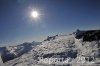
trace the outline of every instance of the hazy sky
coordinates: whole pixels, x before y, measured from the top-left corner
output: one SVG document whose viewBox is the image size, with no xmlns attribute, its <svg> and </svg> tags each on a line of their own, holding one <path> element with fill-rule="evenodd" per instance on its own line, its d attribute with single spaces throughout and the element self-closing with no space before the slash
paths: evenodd
<svg viewBox="0 0 100 66">
<path fill-rule="evenodd" d="M 61 34 L 67 34 L 72 32 L 76 30 L 77 29 L 83 29 L 81 30 L 88 29 L 99 29 L 100 23 L 100 0 L 0 0 L 0 46 L 4 45 L 17 44 L 29 41 L 30 42 L 32 42 L 34 40 L 39 41 L 43 40 L 46 36 L 50 35 Z M 32 16 L 31 18 L 31 12 L 35 9 L 41 14 L 36 21 Z"/>
</svg>

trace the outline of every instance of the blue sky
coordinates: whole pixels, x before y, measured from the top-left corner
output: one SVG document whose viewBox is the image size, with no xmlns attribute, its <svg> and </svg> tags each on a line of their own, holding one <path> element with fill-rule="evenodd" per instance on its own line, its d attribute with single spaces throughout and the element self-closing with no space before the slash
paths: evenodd
<svg viewBox="0 0 100 66">
<path fill-rule="evenodd" d="M 100 29 L 99 24 L 100 26 L 100 1 L 98 0 L 0 0 L 0 45 L 12 45 L 19 44 L 25 42 L 32 42 L 33 40 L 37 41 L 41 41 L 45 39 L 46 37 L 47 36 L 59 34 L 67 34 L 72 32 L 76 30 L 77 29 L 83 30 L 90 29 Z M 37 9 L 41 15 L 40 14 L 39 19 L 35 20 L 34 19 L 29 16 L 31 16 L 30 13 L 35 9 Z"/>
</svg>

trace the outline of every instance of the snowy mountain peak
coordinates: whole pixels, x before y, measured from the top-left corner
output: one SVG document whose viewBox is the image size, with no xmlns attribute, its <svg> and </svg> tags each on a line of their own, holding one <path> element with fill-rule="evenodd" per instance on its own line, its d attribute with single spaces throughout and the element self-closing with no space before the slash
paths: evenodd
<svg viewBox="0 0 100 66">
<path fill-rule="evenodd" d="M 12 60 L 5 62 L 5 65 L 8 66 L 24 66 L 22 65 L 29 66 L 80 66 L 84 65 L 86 66 L 90 65 L 95 66 L 100 64 L 100 41 L 99 39 L 100 35 L 100 31 L 94 31 L 94 29 L 91 33 L 91 31 L 79 31 L 72 34 L 66 35 L 60 35 L 52 36 L 48 36 L 47 39 L 42 42 L 38 43 L 35 46 L 34 43 L 36 42 L 28 43 L 24 43 L 20 45 L 18 45 L 14 47 L 10 47 L 10 48 L 11 49 L 7 50 L 7 54 L 11 57 L 8 58 L 10 58 L 14 56 L 13 60 Z M 91 36 L 91 41 L 89 40 L 90 38 Z M 60 59 L 59 63 L 58 60 L 58 59 Z M 12 55 L 9 55 L 10 54 Z M 51 60 L 52 59 L 54 60 Z"/>
</svg>

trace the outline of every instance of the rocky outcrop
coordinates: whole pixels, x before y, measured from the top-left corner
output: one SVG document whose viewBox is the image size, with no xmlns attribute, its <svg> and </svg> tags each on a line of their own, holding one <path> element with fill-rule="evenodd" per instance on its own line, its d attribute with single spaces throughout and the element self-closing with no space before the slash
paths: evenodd
<svg viewBox="0 0 100 66">
<path fill-rule="evenodd" d="M 77 39 L 78 39 L 82 38 L 84 42 L 85 41 L 99 41 L 100 39 L 100 30 L 77 30 L 75 34 Z"/>
</svg>

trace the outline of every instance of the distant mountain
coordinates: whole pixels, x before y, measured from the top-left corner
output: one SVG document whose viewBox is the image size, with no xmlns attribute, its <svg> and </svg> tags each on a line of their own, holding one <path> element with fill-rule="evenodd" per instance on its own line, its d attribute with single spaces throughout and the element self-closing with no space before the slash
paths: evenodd
<svg viewBox="0 0 100 66">
<path fill-rule="evenodd" d="M 81 31 L 78 33 L 77 31 L 71 34 L 67 35 L 61 35 L 51 36 L 51 37 L 49 36 L 43 41 L 39 43 L 35 42 L 37 43 L 32 42 L 34 43 L 24 43 L 20 45 L 7 47 L 2 47 L 1 50 L 2 50 L 1 53 L 3 53 L 4 52 L 6 56 L 7 54 L 12 57 L 13 57 L 12 55 L 14 55 L 13 59 L 6 62 L 5 61 L 5 66 L 24 66 L 22 65 L 29 66 L 85 66 L 83 65 L 88 66 L 90 65 L 95 66 L 99 66 L 100 64 L 100 40 L 98 40 L 92 39 L 91 41 L 89 40 L 90 38 L 87 37 L 90 37 L 93 35 L 97 36 L 100 34 L 96 34 L 100 31 L 94 31 L 94 29 L 92 33 L 87 30 L 88 31 Z M 84 37 L 86 37 L 89 38 L 87 39 L 85 41 L 84 39 L 83 41 Z M 78 38 L 76 38 L 80 36 L 80 35 L 83 37 Z M 8 58 L 10 57 L 5 56 Z M 6 57 L 3 55 L 2 55 L 2 56 Z M 96 38 L 95 36 L 94 38 Z M 16 59 L 15 57 L 16 55 Z"/>
<path fill-rule="evenodd" d="M 1 47 L 0 46 L 0 51 L 1 57 L 4 63 L 8 61 L 18 57 L 24 54 L 25 53 L 26 53 L 32 49 L 37 45 L 40 43 L 38 42 L 34 42 L 30 43 L 26 42 L 25 43 L 15 46 Z"/>
</svg>

